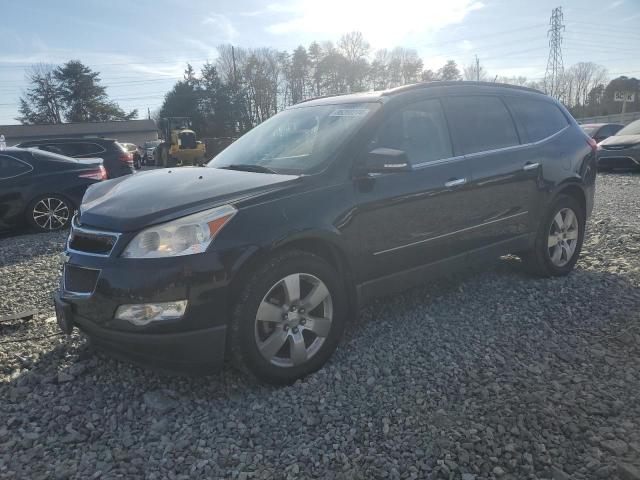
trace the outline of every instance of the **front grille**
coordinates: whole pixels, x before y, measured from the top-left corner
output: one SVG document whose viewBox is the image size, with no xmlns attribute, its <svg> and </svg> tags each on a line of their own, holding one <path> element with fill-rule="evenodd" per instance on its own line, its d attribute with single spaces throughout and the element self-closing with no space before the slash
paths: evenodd
<svg viewBox="0 0 640 480">
<path fill-rule="evenodd" d="M 68 248 L 73 251 L 95 255 L 106 256 L 110 255 L 117 241 L 119 234 L 115 233 L 99 231 L 78 226 L 77 218 L 74 218 L 68 242 Z"/>
<path fill-rule="evenodd" d="M 98 270 L 79 267 L 67 264 L 64 267 L 64 290 L 68 292 L 86 294 L 90 294 L 94 291 L 99 275 L 100 271 Z"/>
</svg>

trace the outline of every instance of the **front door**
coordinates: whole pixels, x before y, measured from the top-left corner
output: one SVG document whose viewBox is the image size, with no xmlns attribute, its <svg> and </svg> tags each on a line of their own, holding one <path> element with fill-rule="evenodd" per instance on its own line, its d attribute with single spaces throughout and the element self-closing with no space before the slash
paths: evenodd
<svg viewBox="0 0 640 480">
<path fill-rule="evenodd" d="M 369 149 L 382 147 L 405 151 L 413 167 L 407 172 L 362 175 L 354 181 L 357 205 L 353 220 L 360 235 L 362 268 L 358 279 L 360 283 L 408 270 L 462 253 L 457 234 L 467 228 L 471 219 L 467 185 L 471 178 L 466 159 L 454 156 L 449 132 L 442 105 L 439 99 L 426 99 L 387 113 Z"/>
</svg>

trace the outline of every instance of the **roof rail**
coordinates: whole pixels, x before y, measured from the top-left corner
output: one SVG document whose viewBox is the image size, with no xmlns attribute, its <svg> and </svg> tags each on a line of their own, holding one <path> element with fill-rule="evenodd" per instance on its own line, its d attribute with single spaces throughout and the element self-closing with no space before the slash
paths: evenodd
<svg viewBox="0 0 640 480">
<path fill-rule="evenodd" d="M 435 81 L 431 82 L 423 82 L 406 85 L 386 90 L 381 92 L 382 95 L 386 96 L 407 91 L 425 88 L 443 86 L 470 86 L 501 87 L 541 94 L 545 94 L 544 93 L 536 89 L 528 87 L 509 84 L 490 82 L 462 81 Z"/>
</svg>

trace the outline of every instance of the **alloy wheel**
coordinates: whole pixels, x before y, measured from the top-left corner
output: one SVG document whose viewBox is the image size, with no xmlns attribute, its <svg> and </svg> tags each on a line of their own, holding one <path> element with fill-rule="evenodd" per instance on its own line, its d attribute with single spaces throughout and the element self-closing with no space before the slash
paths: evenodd
<svg viewBox="0 0 640 480">
<path fill-rule="evenodd" d="M 53 197 L 45 197 L 38 201 L 33 208 L 32 217 L 37 226 L 44 230 L 56 230 L 62 228 L 67 225 L 70 215 L 69 207 L 67 205 L 63 200 Z"/>
<path fill-rule="evenodd" d="M 304 364 L 318 352 L 331 331 L 333 315 L 333 306 L 331 294 L 324 282 L 314 275 L 303 273 L 295 273 L 285 277 L 272 286 L 259 305 L 255 321 L 255 340 L 259 351 L 263 358 L 278 367 L 294 367 Z"/>
<path fill-rule="evenodd" d="M 548 252 L 552 263 L 558 267 L 563 267 L 571 261 L 576 250 L 579 236 L 579 224 L 578 219 L 574 211 L 570 208 L 562 208 L 553 218 L 550 226 L 548 238 Z"/>
</svg>

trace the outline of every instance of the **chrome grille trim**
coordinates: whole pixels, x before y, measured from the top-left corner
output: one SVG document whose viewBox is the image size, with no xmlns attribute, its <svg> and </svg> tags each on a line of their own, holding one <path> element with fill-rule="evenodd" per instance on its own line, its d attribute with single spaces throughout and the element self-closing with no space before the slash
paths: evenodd
<svg viewBox="0 0 640 480">
<path fill-rule="evenodd" d="M 78 223 L 77 215 L 75 215 L 72 220 L 69 236 L 66 245 L 66 252 L 77 254 L 100 257 L 109 257 L 120 239 L 121 233 L 101 230 L 79 226 Z M 76 232 L 78 232 L 87 237 L 109 237 L 113 238 L 113 242 L 109 251 L 105 253 L 90 252 L 71 248 L 71 243 Z"/>
</svg>

